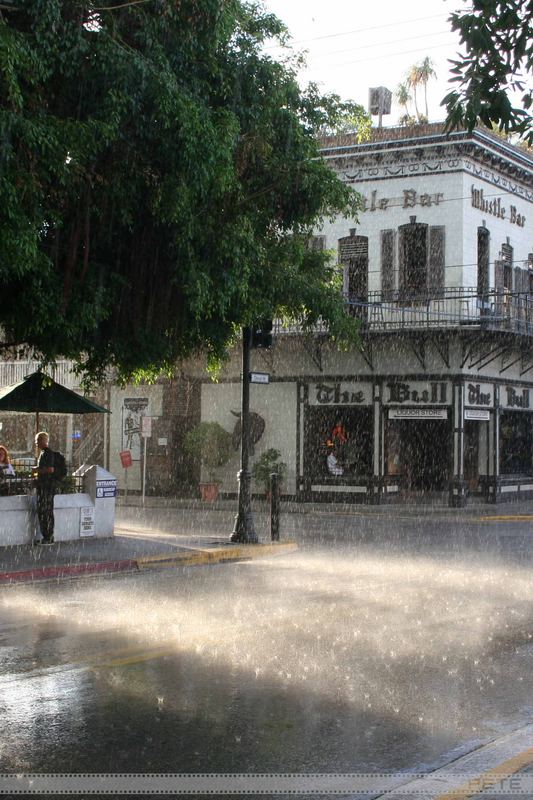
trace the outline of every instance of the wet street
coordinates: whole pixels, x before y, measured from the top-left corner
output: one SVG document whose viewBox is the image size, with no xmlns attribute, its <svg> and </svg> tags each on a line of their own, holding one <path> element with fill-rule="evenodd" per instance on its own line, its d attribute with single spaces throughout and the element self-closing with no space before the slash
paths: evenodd
<svg viewBox="0 0 533 800">
<path fill-rule="evenodd" d="M 505 508 L 508 519 L 458 518 L 451 514 L 419 518 L 398 511 L 294 514 L 283 516 L 284 533 L 297 539 L 301 547 L 295 554 L 249 562 L 2 588 L 0 598 L 0 707 L 3 719 L 0 758 L 3 772 L 354 772 L 432 768 L 533 720 L 533 583 L 531 579 L 533 519 L 521 519 Z M 190 531 L 200 522 L 185 511 L 172 509 L 153 516 L 154 536 Z M 202 517 L 204 530 L 227 531 L 231 515 L 221 512 Z"/>
</svg>

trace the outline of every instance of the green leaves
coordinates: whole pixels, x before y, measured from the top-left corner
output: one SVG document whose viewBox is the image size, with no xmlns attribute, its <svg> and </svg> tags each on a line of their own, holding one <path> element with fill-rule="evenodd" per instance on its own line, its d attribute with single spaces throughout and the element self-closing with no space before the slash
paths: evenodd
<svg viewBox="0 0 533 800">
<path fill-rule="evenodd" d="M 461 43 L 466 47 L 466 55 L 453 62 L 451 83 L 459 84 L 441 101 L 447 110 L 447 126 L 449 130 L 463 126 L 471 131 L 479 119 L 490 128 L 494 124 L 503 132 L 516 134 L 530 144 L 533 142 L 533 126 L 529 111 L 533 97 L 530 80 L 526 81 L 533 71 L 533 37 L 532 32 L 533 0 L 472 0 L 472 10 L 453 13 L 450 17 L 452 29 L 459 31 Z M 522 93 L 521 106 L 516 105 L 509 95 L 510 91 Z"/>
<path fill-rule="evenodd" d="M 201 349 L 215 360 L 222 357 L 236 328 L 257 318 L 287 313 L 308 324 L 322 316 L 337 334 L 354 335 L 353 321 L 346 317 L 324 255 L 310 255 L 305 243 L 310 231 L 325 215 L 357 213 L 357 196 L 320 160 L 316 136 L 320 130 L 346 128 L 364 131 L 370 123 L 362 108 L 333 96 L 321 96 L 315 86 L 301 93 L 292 68 L 263 55 L 262 44 L 271 37 L 285 39 L 284 25 L 258 7 L 233 0 L 156 1 L 95 12 L 90 0 L 19 0 L 17 12 L 6 12 L 0 22 L 0 64 L 4 90 L 0 96 L 0 289 L 10 301 L 0 314 L 0 324 L 13 341 L 30 344 L 47 360 L 61 355 L 76 359 L 84 375 L 97 378 L 112 364 L 121 376 L 150 375 Z"/>
</svg>

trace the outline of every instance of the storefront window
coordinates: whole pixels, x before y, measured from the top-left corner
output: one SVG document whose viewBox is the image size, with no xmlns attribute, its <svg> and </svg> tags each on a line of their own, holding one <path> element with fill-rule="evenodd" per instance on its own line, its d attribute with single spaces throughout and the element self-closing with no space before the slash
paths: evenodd
<svg viewBox="0 0 533 800">
<path fill-rule="evenodd" d="M 322 407 L 310 406 L 306 411 L 304 454 L 304 473 L 313 480 L 327 480 L 344 479 L 356 476 L 369 476 L 372 472 L 372 448 L 373 436 L 372 409 L 368 407 L 344 407 L 334 406 Z"/>
<path fill-rule="evenodd" d="M 501 413 L 500 424 L 500 471 L 501 475 L 518 474 L 529 474 L 533 471 L 532 462 L 532 444 L 533 422 L 530 414 L 519 411 L 506 411 Z"/>
<path fill-rule="evenodd" d="M 385 459 L 386 474 L 390 476 L 401 476 L 406 489 L 425 490 L 442 490 L 446 488 L 450 464 L 450 426 L 447 420 L 410 420 L 386 420 Z"/>
</svg>

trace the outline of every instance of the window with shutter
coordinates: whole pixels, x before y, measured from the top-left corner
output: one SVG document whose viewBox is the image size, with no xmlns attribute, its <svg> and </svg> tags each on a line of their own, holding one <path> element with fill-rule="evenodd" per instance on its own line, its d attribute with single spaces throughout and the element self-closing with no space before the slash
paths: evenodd
<svg viewBox="0 0 533 800">
<path fill-rule="evenodd" d="M 512 291 L 513 287 L 513 248 L 508 243 L 502 244 L 501 253 L 501 257 L 503 265 L 503 287 L 509 291 Z"/>
<path fill-rule="evenodd" d="M 368 299 L 368 236 L 350 235 L 339 240 L 339 262 L 342 264 L 345 276 L 345 286 L 350 304 L 350 313 L 354 316 L 364 320 L 366 316 L 366 303 Z"/>
<path fill-rule="evenodd" d="M 391 229 L 381 231 L 381 280 L 382 296 L 384 300 L 392 300 L 394 295 L 395 283 L 395 265 L 394 261 L 395 249 L 395 231 Z"/>
<path fill-rule="evenodd" d="M 479 226 L 477 240 L 477 292 L 479 297 L 483 299 L 487 297 L 489 289 L 489 276 L 490 254 L 490 234 L 487 228 Z"/>
<path fill-rule="evenodd" d="M 497 260 L 495 263 L 495 288 L 497 292 L 503 291 L 504 285 L 504 266 L 503 261 Z"/>
<path fill-rule="evenodd" d="M 443 293 L 445 282 L 445 230 L 444 226 L 431 226 L 429 229 L 429 252 L 427 276 L 427 281 L 428 293 L 430 297 L 439 296 Z"/>
<path fill-rule="evenodd" d="M 399 255 L 400 277 L 400 290 L 407 299 L 426 294 L 427 286 L 428 240 L 428 224 L 416 223 L 416 217 L 412 217 L 410 223 L 399 227 Z"/>
</svg>

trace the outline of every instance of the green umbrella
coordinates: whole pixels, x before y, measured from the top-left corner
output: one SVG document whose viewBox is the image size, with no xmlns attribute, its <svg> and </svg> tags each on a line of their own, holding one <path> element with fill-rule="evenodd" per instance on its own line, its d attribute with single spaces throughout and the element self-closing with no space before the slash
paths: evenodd
<svg viewBox="0 0 533 800">
<path fill-rule="evenodd" d="M 67 413 L 71 414 L 110 413 L 107 409 L 57 383 L 53 379 L 41 372 L 37 371 L 25 377 L 22 381 L 0 389 L 0 410 L 18 412 L 36 413 L 36 427 L 39 428 L 39 413 Z"/>
</svg>

